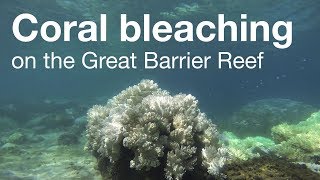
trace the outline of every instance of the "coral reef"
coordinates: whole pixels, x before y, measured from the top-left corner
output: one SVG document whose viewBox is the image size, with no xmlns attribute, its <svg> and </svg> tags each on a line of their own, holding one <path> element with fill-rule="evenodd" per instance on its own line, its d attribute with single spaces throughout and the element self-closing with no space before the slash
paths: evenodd
<svg viewBox="0 0 320 180">
<path fill-rule="evenodd" d="M 275 143 L 270 139 L 263 137 L 259 136 L 253 137 L 247 137 L 242 139 L 236 136 L 231 132 L 223 132 L 223 137 L 224 135 L 228 145 L 227 147 L 230 155 L 230 162 L 245 161 L 256 157 L 260 157 L 261 155 L 270 154 L 275 145 Z"/>
<path fill-rule="evenodd" d="M 248 161 L 229 164 L 224 167 L 222 171 L 228 178 L 226 179 L 298 179 L 313 180 L 320 179 L 320 175 L 312 171 L 305 165 L 294 164 L 289 162 L 284 159 L 272 156 L 264 156 L 252 159 Z"/>
<path fill-rule="evenodd" d="M 23 129 L 18 128 L 13 131 L 12 130 L 9 132 L 4 132 L 0 135 L 2 135 L 0 138 L 0 144 L 3 143 L 9 143 L 21 145 L 22 144 L 34 143 L 39 142 L 43 140 L 43 137 L 34 133 L 33 131 L 24 129 Z"/>
<path fill-rule="evenodd" d="M 316 109 L 309 105 L 304 104 L 300 102 L 294 101 L 287 99 L 265 99 L 253 102 L 246 105 L 233 115 L 229 121 L 230 122 L 229 127 L 231 131 L 240 136 L 257 136 L 257 135 L 270 137 L 271 128 L 274 126 L 285 122 L 290 123 L 296 123 L 310 116 L 310 114 L 316 111 Z"/>
<path fill-rule="evenodd" d="M 307 120 L 299 122 L 299 123 L 294 125 L 284 124 L 279 125 L 272 128 L 272 136 L 274 140 L 278 143 L 275 148 L 278 154 L 285 157 L 295 161 L 313 162 L 314 157 L 320 157 L 320 110 L 319 112 L 313 113 Z"/>
<path fill-rule="evenodd" d="M 110 167 L 120 170 L 120 166 L 124 164 L 136 171 L 147 174 L 158 167 L 158 173 L 162 171 L 166 179 L 181 179 L 188 172 L 195 170 L 200 166 L 204 169 L 211 175 L 218 175 L 220 169 L 224 164 L 227 155 L 226 148 L 219 144 L 218 133 L 215 125 L 211 123 L 204 113 L 201 113 L 198 107 L 198 102 L 192 95 L 180 94 L 172 96 L 166 91 L 159 88 L 158 85 L 151 80 L 143 80 L 138 84 L 128 88 L 116 96 L 109 100 L 105 106 L 95 105 L 88 112 L 88 124 L 87 131 L 88 141 L 87 148 L 97 156 L 99 161 L 111 161 Z M 119 173 L 113 171 L 113 175 Z"/>
<path fill-rule="evenodd" d="M 6 135 L 2 134 L 2 139 L 9 140 L 11 135 L 22 133 L 26 139 L 25 143 L 16 144 L 10 143 L 6 143 L 0 147 L 0 179 L 4 180 L 11 179 L 97 179 L 97 180 L 101 179 L 99 172 L 94 169 L 95 161 L 91 154 L 83 150 L 84 145 L 86 140 L 84 136 L 79 138 L 79 143 L 72 146 L 59 146 L 57 143 L 57 139 L 61 133 L 60 131 L 56 130 L 47 131 L 40 136 L 44 139 L 37 141 L 30 139 L 33 135 L 33 131 L 20 129 L 18 130 L 14 130 Z"/>
<path fill-rule="evenodd" d="M 11 143 L 5 143 L 5 144 L 1 146 L 0 151 L 3 154 L 7 153 L 11 155 L 18 155 L 23 153 L 23 152 L 20 147 L 21 146 Z"/>
<path fill-rule="evenodd" d="M 91 103 L 96 104 L 96 99 L 80 101 L 58 100 L 51 99 L 51 100 L 32 102 L 28 101 L 20 104 L 0 106 L 0 179 L 80 179 L 101 179 L 101 174 L 95 169 L 96 160 L 91 154 L 83 150 L 86 140 L 82 133 L 85 129 L 86 121 L 84 107 L 91 107 Z M 77 143 L 70 146 L 64 146 L 72 143 Z"/>
<path fill-rule="evenodd" d="M 57 140 L 59 145 L 70 145 L 77 144 L 79 143 L 78 136 L 72 133 L 67 133 L 69 132 L 65 133 L 64 133 L 59 136 Z"/>
<path fill-rule="evenodd" d="M 12 134 L 6 139 L 7 144 L 8 143 L 20 144 L 26 142 L 27 138 L 26 135 L 20 132 L 16 132 Z"/>
<path fill-rule="evenodd" d="M 73 117 L 68 114 L 64 112 L 59 112 L 61 113 L 51 113 L 40 115 L 37 116 L 26 123 L 26 127 L 36 129 L 39 131 L 44 131 L 49 129 L 58 128 L 62 128 L 70 126 L 72 126 L 74 122 Z"/>
</svg>

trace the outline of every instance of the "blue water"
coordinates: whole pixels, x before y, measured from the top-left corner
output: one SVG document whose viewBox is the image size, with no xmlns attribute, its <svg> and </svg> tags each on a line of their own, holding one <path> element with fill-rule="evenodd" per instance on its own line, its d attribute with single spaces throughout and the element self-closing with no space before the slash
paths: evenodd
<svg viewBox="0 0 320 180">
<path fill-rule="evenodd" d="M 156 15 L 161 11 L 170 10 L 182 3 L 192 3 L 193 1 L 158 2 L 140 3 L 136 7 L 129 5 L 119 8 L 120 2 L 114 7 L 108 10 L 97 9 L 95 13 L 110 13 L 109 36 L 114 45 L 103 42 L 99 43 L 81 43 L 76 40 L 76 33 L 71 36 L 75 39 L 67 43 L 60 41 L 53 43 L 48 43 L 38 39 L 31 43 L 22 43 L 15 39 L 11 31 L 11 26 L 14 19 L 19 13 L 26 12 L 34 14 L 40 22 L 51 20 L 62 22 L 68 20 L 75 20 L 79 22 L 84 19 L 95 20 L 87 17 L 82 17 L 84 9 L 73 11 L 65 9 L 53 1 L 46 1 L 24 2 L 7 0 L 1 2 L 0 23 L 1 60 L 0 65 L 0 100 L 2 104 L 41 101 L 45 99 L 83 99 L 102 96 L 111 97 L 121 90 L 146 78 L 152 79 L 159 83 L 161 87 L 175 93 L 181 92 L 194 94 L 199 100 L 201 108 L 206 112 L 215 116 L 223 116 L 233 111 L 242 105 L 255 100 L 273 97 L 287 98 L 305 102 L 312 105 L 320 106 L 319 98 L 320 86 L 319 81 L 320 73 L 319 69 L 320 65 L 318 54 L 320 37 L 318 33 L 320 29 L 320 5 L 314 0 L 304 1 L 300 0 L 290 4 L 291 1 L 261 1 L 261 4 L 252 2 L 240 3 L 235 7 L 230 2 L 216 1 L 216 10 L 207 14 L 201 14 L 198 18 L 194 17 L 190 18 L 194 23 L 203 20 L 213 20 L 218 13 L 223 13 L 231 20 L 238 20 L 241 12 L 247 13 L 249 19 L 262 20 L 273 22 L 277 20 L 288 20 L 293 21 L 293 44 L 288 49 L 282 50 L 263 47 L 272 44 L 263 42 L 251 43 L 214 42 L 210 43 L 195 42 L 182 44 L 173 41 L 166 43 L 147 42 L 144 47 L 123 43 L 119 46 L 119 31 L 117 22 L 121 12 L 125 12 L 134 19 L 141 19 L 144 13 L 150 13 L 157 19 L 162 19 Z M 216 56 L 218 51 L 228 51 L 232 53 L 241 55 L 256 54 L 261 51 L 265 51 L 265 59 L 262 70 L 219 70 L 215 67 L 204 70 L 162 70 L 148 71 L 141 68 L 137 70 L 86 70 L 80 67 L 70 70 L 46 70 L 41 67 L 35 70 L 14 70 L 11 66 L 11 58 L 16 55 L 35 55 L 39 57 L 45 52 L 54 51 L 61 55 L 74 55 L 79 62 L 82 54 L 90 50 L 104 55 L 116 53 L 120 55 L 125 48 L 129 52 L 142 52 L 152 50 L 162 53 L 176 55 L 185 54 L 187 50 L 195 54 Z M 36 26 L 25 25 L 23 30 L 27 32 Z"/>
</svg>

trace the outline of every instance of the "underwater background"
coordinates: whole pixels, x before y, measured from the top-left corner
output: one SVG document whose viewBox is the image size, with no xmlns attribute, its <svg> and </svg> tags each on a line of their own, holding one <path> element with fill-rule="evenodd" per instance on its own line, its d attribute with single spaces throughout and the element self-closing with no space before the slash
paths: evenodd
<svg viewBox="0 0 320 180">
<path fill-rule="evenodd" d="M 297 173 L 311 174 L 310 179 L 320 177 L 311 173 L 319 174 L 320 148 L 320 134 L 316 128 L 320 128 L 320 63 L 319 59 L 320 5 L 317 0 L 259 0 L 240 1 L 222 0 L 198 0 L 151 1 L 137 0 L 131 1 L 109 0 L 2 0 L 0 4 L 0 134 L 0 179 L 48 179 L 52 178 L 77 179 L 101 179 L 100 174 L 95 166 L 97 160 L 88 152 L 83 150 L 85 142 L 86 113 L 93 104 L 104 104 L 122 90 L 139 82 L 143 79 L 152 79 L 162 88 L 173 94 L 182 93 L 191 94 L 197 98 L 200 108 L 218 127 L 222 141 L 227 141 L 231 153 L 239 159 L 245 161 L 267 154 L 284 157 L 289 160 L 279 163 L 298 162 L 306 165 L 312 172 L 297 168 Z M 120 13 L 126 13 L 131 18 L 142 22 L 143 14 L 150 13 L 154 22 L 161 20 L 172 22 L 187 20 L 195 23 L 205 20 L 216 21 L 217 14 L 224 13 L 227 20 L 240 21 L 240 13 L 248 13 L 248 20 L 264 20 L 270 23 L 282 20 L 293 22 L 293 43 L 288 49 L 280 50 L 272 46 L 272 42 L 217 42 L 205 43 L 196 41 L 183 44 L 172 41 L 166 43 L 148 42 L 124 43 L 120 41 Z M 24 70 L 14 70 L 11 66 L 11 59 L 17 55 L 32 55 L 40 57 L 46 52 L 53 51 L 62 56 L 73 55 L 77 61 L 81 61 L 81 55 L 90 50 L 102 55 L 123 55 L 133 52 L 141 55 L 146 51 L 155 51 L 160 54 L 173 55 L 183 55 L 188 51 L 198 55 L 214 55 L 221 51 L 228 51 L 234 54 L 246 56 L 264 51 L 265 55 L 262 70 L 232 70 L 212 68 L 201 70 L 176 69 L 172 70 L 144 70 L 140 68 L 136 70 L 87 70 L 79 66 L 71 70 L 47 70 L 43 68 Z M 72 34 L 73 40 L 66 42 L 62 40 L 52 43 L 45 42 L 39 38 L 29 43 L 23 43 L 16 40 L 12 33 L 12 22 L 20 13 L 30 13 L 37 17 L 39 23 L 51 20 L 59 22 L 75 20 L 79 22 L 86 20 L 99 21 L 100 14 L 104 13 L 108 14 L 108 42 L 98 42 L 82 43 L 78 41 L 76 31 Z M 28 32 L 39 25 L 29 26 L 24 24 L 22 31 Z M 262 164 L 266 162 L 279 161 L 272 158 L 261 160 Z M 306 143 L 300 139 L 311 140 Z M 299 148 L 305 144 L 310 146 Z M 301 138 L 301 134 L 308 135 Z"/>
</svg>

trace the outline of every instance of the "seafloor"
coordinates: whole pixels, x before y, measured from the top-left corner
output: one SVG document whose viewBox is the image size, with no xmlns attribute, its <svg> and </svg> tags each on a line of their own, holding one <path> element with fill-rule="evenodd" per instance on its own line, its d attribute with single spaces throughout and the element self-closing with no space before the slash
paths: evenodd
<svg viewBox="0 0 320 180">
<path fill-rule="evenodd" d="M 89 100 L 85 103 L 65 100 L 45 100 L 40 103 L 34 103 L 19 105 L 15 104 L 1 105 L 0 110 L 0 179 L 108 179 L 101 175 L 105 164 L 98 163 L 95 157 L 89 152 L 84 149 L 86 141 L 85 131 L 87 122 L 86 117 L 87 110 L 94 104 L 103 104 L 107 98 L 99 98 L 93 100 Z M 290 124 L 295 124 L 309 117 L 317 109 L 307 105 L 290 100 L 276 99 L 268 99 L 250 103 L 228 118 L 228 124 L 218 124 L 224 132 L 221 138 L 222 141 L 226 141 L 232 154 L 233 161 L 228 162 L 222 170 L 220 176 L 215 179 L 320 179 L 319 163 L 320 157 L 319 144 L 312 145 L 314 152 L 305 149 L 300 151 L 301 156 L 296 157 L 289 153 L 290 146 L 272 137 L 276 133 L 281 134 L 277 129 L 281 123 L 286 122 Z M 256 123 L 260 125 L 265 119 L 259 121 L 259 117 L 265 117 L 265 113 L 269 114 L 270 121 L 267 125 L 274 126 L 271 130 L 262 132 L 253 130 L 250 135 L 245 123 L 238 123 L 245 120 L 249 123 Z M 214 177 L 194 176 L 187 174 L 183 179 L 214 179 Z M 314 143 L 319 139 L 318 134 L 313 134 Z M 123 179 L 123 173 L 120 178 L 113 174 L 112 179 Z M 285 152 L 276 149 L 287 147 Z M 163 179 L 159 176 L 150 179 Z M 234 130 L 243 128 L 243 132 Z M 126 178 L 136 179 L 132 176 Z M 285 120 L 289 118 L 291 122 Z M 256 132 L 257 137 L 253 137 Z M 315 122 L 319 123 L 318 118 Z"/>
<path fill-rule="evenodd" d="M 46 101 L 37 104 L 15 105 L 8 105 L 2 106 L 0 111 L 1 117 L 0 121 L 1 137 L 0 142 L 1 146 L 0 151 L 0 179 L 92 179 L 101 179 L 100 173 L 95 168 L 96 160 L 89 152 L 84 150 L 86 139 L 84 134 L 85 128 L 85 118 L 81 118 L 85 114 L 84 107 L 76 106 L 68 101 L 64 102 L 55 102 Z M 78 115 L 80 118 L 75 118 Z"/>
</svg>

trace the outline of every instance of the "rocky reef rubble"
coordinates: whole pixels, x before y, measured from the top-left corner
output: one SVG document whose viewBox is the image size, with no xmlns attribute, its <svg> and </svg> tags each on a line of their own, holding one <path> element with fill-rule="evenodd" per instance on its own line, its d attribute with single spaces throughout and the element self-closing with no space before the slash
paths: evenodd
<svg viewBox="0 0 320 180">
<path fill-rule="evenodd" d="M 232 164 L 228 164 L 223 168 L 222 172 L 226 175 L 227 179 L 293 179 L 314 180 L 319 179 L 320 175 L 316 173 L 311 171 L 306 165 L 302 164 L 294 164 L 289 162 L 285 159 L 274 156 L 263 156 L 261 157 L 256 157 L 250 160 L 241 162 L 236 162 Z"/>
</svg>

